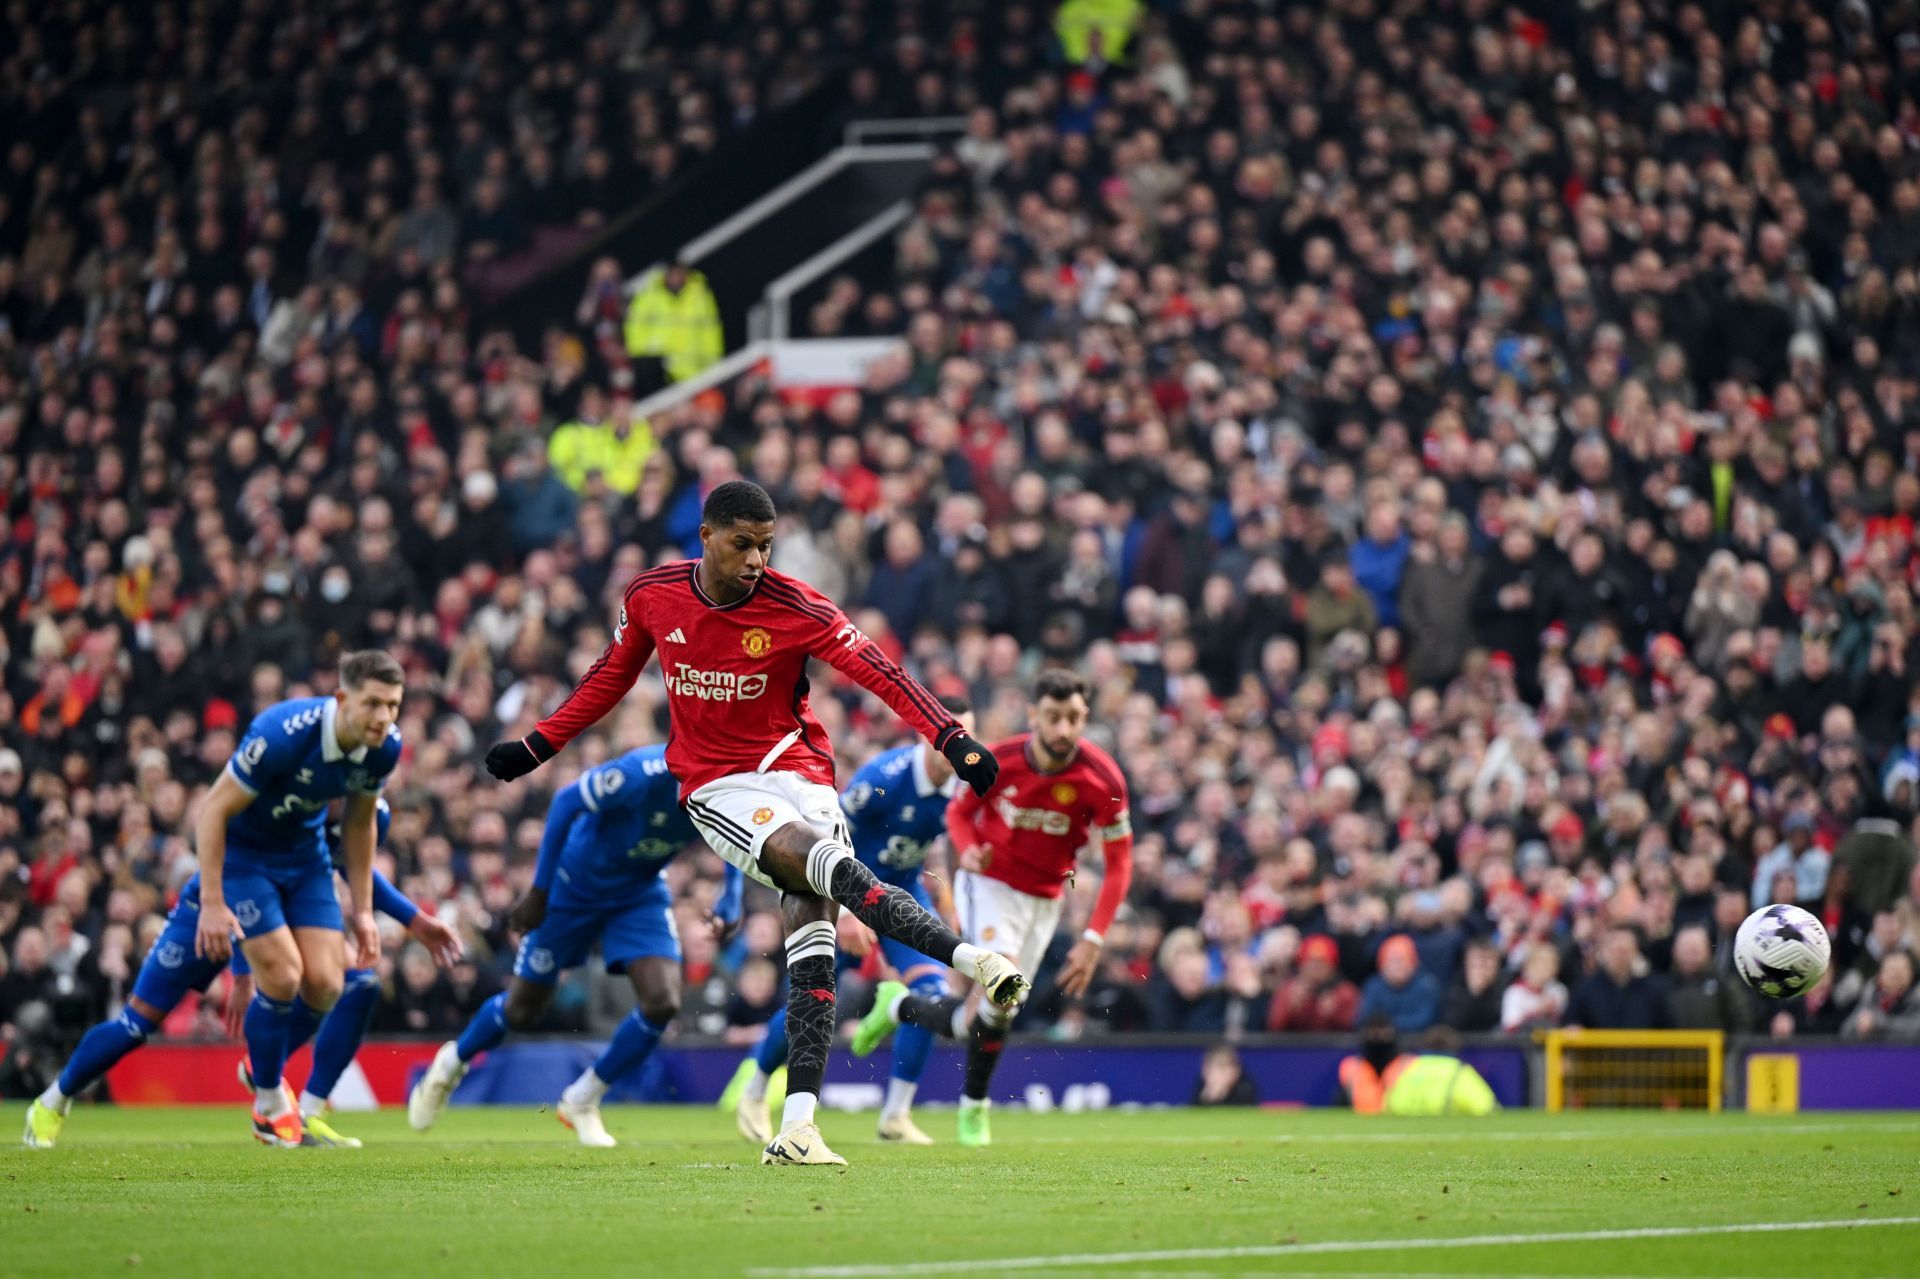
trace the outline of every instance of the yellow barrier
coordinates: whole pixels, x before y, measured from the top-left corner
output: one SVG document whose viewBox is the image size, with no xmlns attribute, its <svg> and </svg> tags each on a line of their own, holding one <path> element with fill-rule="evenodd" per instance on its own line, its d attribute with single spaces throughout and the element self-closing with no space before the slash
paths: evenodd
<svg viewBox="0 0 1920 1279">
<path fill-rule="evenodd" d="M 1724 1093 L 1724 1034 L 1719 1031 L 1618 1031 L 1569 1028 L 1539 1032 L 1545 1059 L 1545 1109 L 1556 1112 L 1566 1109 L 1624 1108 L 1721 1110 Z"/>
<path fill-rule="evenodd" d="M 1747 1057 L 1746 1082 L 1746 1108 L 1751 1113 L 1796 1113 L 1799 1109 L 1800 1087 L 1800 1061 L 1798 1055 L 1787 1053 L 1753 1053 Z"/>
</svg>

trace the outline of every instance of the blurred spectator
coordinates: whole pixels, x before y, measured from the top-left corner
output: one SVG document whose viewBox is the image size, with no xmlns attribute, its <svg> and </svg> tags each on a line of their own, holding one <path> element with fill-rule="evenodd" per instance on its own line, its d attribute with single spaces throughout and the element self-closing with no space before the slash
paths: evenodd
<svg viewBox="0 0 1920 1279">
<path fill-rule="evenodd" d="M 1713 969 L 1711 945 L 1706 928 L 1697 926 L 1680 929 L 1674 935 L 1672 949 L 1672 971 L 1667 983 L 1665 1025 L 1675 1029 L 1716 1029 L 1731 1034 L 1744 1034 L 1753 1023 L 1753 1000 L 1744 986 Z"/>
<path fill-rule="evenodd" d="M 1898 951 L 1887 956 L 1882 962 L 1871 986 L 1864 992 L 1843 1025 L 1841 1033 L 1851 1038 L 1910 1038 L 1920 1033 L 1920 994 L 1914 990 L 1914 960 L 1908 952 Z"/>
<path fill-rule="evenodd" d="M 1174 952 L 1150 993 L 1149 1028 L 1157 1033 L 1225 1033 L 1227 994 L 1210 980 L 1205 952 L 1196 947 L 1186 947 Z"/>
<path fill-rule="evenodd" d="M 1463 971 L 1445 994 L 1441 1021 L 1452 1030 L 1463 1033 L 1489 1033 L 1501 1028 L 1504 993 L 1499 949 L 1490 940 L 1474 940 L 1465 946 Z"/>
<path fill-rule="evenodd" d="M 1360 1001 L 1359 989 L 1342 977 L 1338 969 L 1339 949 L 1331 937 L 1317 934 L 1302 940 L 1298 952 L 1296 973 L 1279 983 L 1268 1011 L 1266 1029 L 1278 1033 L 1343 1033 L 1352 1030 Z"/>
<path fill-rule="evenodd" d="M 1567 988 L 1558 980 L 1560 957 L 1558 950 L 1547 941 L 1535 941 L 1526 951 L 1520 975 L 1508 985 L 1502 996 L 1500 1028 L 1503 1032 L 1514 1033 L 1559 1026 L 1570 1002 Z"/>
<path fill-rule="evenodd" d="M 1594 970 L 1573 989 L 1565 1014 L 1565 1025 L 1594 1029 L 1641 1030 L 1667 1027 L 1666 987 L 1659 978 L 1647 972 L 1635 932 L 1627 927 L 1611 927 L 1600 938 Z"/>
<path fill-rule="evenodd" d="M 770 961 L 756 956 L 742 965 L 737 974 L 725 1008 L 726 1028 L 724 1036 L 730 1044 L 749 1045 L 757 1043 L 765 1025 L 782 1005 L 785 998 L 778 971 Z"/>
<path fill-rule="evenodd" d="M 1365 983 L 1357 1016 L 1363 1024 L 1377 1017 L 1385 1017 L 1399 1034 L 1413 1034 L 1425 1030 L 1436 1021 L 1440 1013 L 1441 991 L 1437 977 L 1420 969 L 1418 952 L 1411 938 L 1397 933 L 1382 942 L 1377 956 L 1378 972 Z"/>
<path fill-rule="evenodd" d="M 1784 870 L 1792 873 L 1794 886 L 1792 902 L 1818 901 L 1824 893 L 1831 857 L 1829 852 L 1814 843 L 1816 823 L 1812 815 L 1801 810 L 1787 814 L 1781 826 L 1783 838 L 1781 843 L 1755 864 L 1751 907 L 1756 910 L 1775 901 L 1771 894 L 1775 876 Z"/>
<path fill-rule="evenodd" d="M 1200 1077 L 1196 1084 L 1191 1104 L 1197 1106 L 1254 1106 L 1259 1104 L 1258 1094 L 1252 1080 L 1245 1072 L 1238 1053 L 1230 1044 L 1221 1044 L 1209 1050 L 1203 1059 Z"/>
</svg>

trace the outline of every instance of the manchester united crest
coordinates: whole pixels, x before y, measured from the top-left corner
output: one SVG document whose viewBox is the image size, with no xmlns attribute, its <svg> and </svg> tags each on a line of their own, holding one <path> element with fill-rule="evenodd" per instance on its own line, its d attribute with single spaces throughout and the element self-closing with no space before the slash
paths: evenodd
<svg viewBox="0 0 1920 1279">
<path fill-rule="evenodd" d="M 1071 783 L 1062 782 L 1054 785 L 1051 790 L 1052 797 L 1057 804 L 1065 805 L 1073 803 L 1077 797 L 1077 790 Z"/>
<path fill-rule="evenodd" d="M 771 808 L 763 807 L 755 810 L 752 816 L 753 823 L 757 826 L 763 826 L 772 820 L 774 813 Z"/>
<path fill-rule="evenodd" d="M 772 638 L 769 632 L 763 628 L 753 626 L 742 635 L 742 645 L 744 650 L 750 657 L 757 658 L 764 657 L 772 648 Z"/>
</svg>

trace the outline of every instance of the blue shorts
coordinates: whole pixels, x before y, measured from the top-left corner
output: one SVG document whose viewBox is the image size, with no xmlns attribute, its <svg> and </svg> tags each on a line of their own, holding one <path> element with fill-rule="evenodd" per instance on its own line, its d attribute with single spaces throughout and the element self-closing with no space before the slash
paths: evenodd
<svg viewBox="0 0 1920 1279">
<path fill-rule="evenodd" d="M 636 902 L 610 908 L 573 905 L 550 906 L 541 924 L 523 939 L 512 972 L 516 978 L 540 984 L 553 984 L 561 972 L 585 962 L 597 939 L 607 973 L 622 973 L 630 961 L 658 956 L 679 963 L 682 954 L 673 913 L 671 892 L 664 880 L 656 880 Z"/>
<path fill-rule="evenodd" d="M 132 995 L 163 1013 L 172 1011 L 189 990 L 203 993 L 226 964 L 199 957 L 196 953 L 196 938 L 200 907 L 197 878 L 189 883 L 170 915 L 166 926 L 145 959 L 135 979 Z"/>
<path fill-rule="evenodd" d="M 229 857 L 224 869 L 224 896 L 247 939 L 262 935 L 282 927 L 344 929 L 331 864 L 321 860 L 290 867 L 267 867 Z"/>
<path fill-rule="evenodd" d="M 909 980 L 908 975 L 918 968 L 931 967 L 944 973 L 946 966 L 892 938 L 882 937 L 880 943 L 882 954 L 888 965 L 904 980 Z M 898 885 L 910 894 L 921 907 L 933 911 L 933 904 L 921 878 L 916 875 L 911 883 Z"/>
</svg>

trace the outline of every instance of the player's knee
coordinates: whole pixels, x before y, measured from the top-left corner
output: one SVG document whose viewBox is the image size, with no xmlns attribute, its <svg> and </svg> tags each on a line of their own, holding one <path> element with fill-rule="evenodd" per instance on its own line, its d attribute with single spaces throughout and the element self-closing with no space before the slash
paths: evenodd
<svg viewBox="0 0 1920 1279">
<path fill-rule="evenodd" d="M 282 1001 L 290 1000 L 300 992 L 302 973 L 296 956 L 291 960 L 276 956 L 271 961 L 252 964 L 254 983 L 257 990 L 270 998 Z"/>
<path fill-rule="evenodd" d="M 664 1027 L 676 1019 L 680 1011 L 681 1004 L 678 992 L 667 991 L 651 994 L 643 998 L 638 1005 L 643 1018 L 657 1027 Z"/>
<path fill-rule="evenodd" d="M 338 973 L 329 975 L 310 975 L 300 983 L 300 996 L 309 1008 L 319 1011 L 330 1010 L 340 997 L 344 986 Z"/>
<path fill-rule="evenodd" d="M 810 892 L 787 892 L 782 899 L 782 913 L 785 932 L 789 936 L 803 925 L 819 922 L 831 923 L 837 918 L 840 908 L 833 900 Z"/>
</svg>

